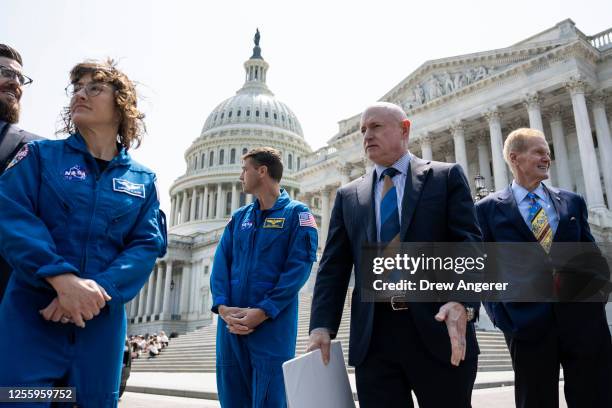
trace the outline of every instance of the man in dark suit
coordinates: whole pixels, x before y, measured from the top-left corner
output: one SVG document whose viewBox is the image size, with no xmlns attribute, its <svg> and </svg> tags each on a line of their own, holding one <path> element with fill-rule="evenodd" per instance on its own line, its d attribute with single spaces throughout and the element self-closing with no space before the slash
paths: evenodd
<svg viewBox="0 0 612 408">
<path fill-rule="evenodd" d="M 2 173 L 15 155 L 25 143 L 41 138 L 23 130 L 13 125 L 19 121 L 20 107 L 20 101 L 24 87 L 33 81 L 22 73 L 22 60 L 20 54 L 13 48 L 4 44 L 0 44 L 0 175 Z M 11 267 L 0 257 L 0 303 L 11 273 Z"/>
<path fill-rule="evenodd" d="M 503 331 L 511 354 L 515 376 L 515 399 L 517 407 L 557 408 L 559 403 L 558 393 L 559 365 L 564 368 L 565 394 L 568 407 L 612 408 L 612 345 L 603 303 L 536 303 L 499 302 L 484 304 L 495 325 Z M 541 182 L 547 178 L 551 161 L 549 148 L 543 133 L 538 130 L 523 128 L 512 132 L 505 141 L 504 156 L 514 175 L 512 185 L 489 196 L 477 203 L 477 214 L 485 242 L 533 242 L 528 252 L 532 255 L 528 267 L 535 286 L 547 280 L 552 292 L 559 289 L 559 277 L 550 265 L 547 273 L 542 273 L 553 260 L 564 256 L 560 251 L 567 251 L 567 242 L 595 243 L 589 227 L 587 208 L 584 199 L 575 193 L 546 186 Z M 518 268 L 525 267 L 522 262 L 515 264 L 516 275 L 527 276 Z M 610 277 L 604 261 L 603 276 L 599 277 L 602 282 Z M 595 257 L 602 257 L 597 250 Z M 543 265 L 536 265 L 539 259 Z"/>
<path fill-rule="evenodd" d="M 361 264 L 362 246 L 367 243 L 404 242 L 479 242 L 481 238 L 466 177 L 459 165 L 422 160 L 407 151 L 410 123 L 401 107 L 388 103 L 378 103 L 364 110 L 361 119 L 364 149 L 368 158 L 375 163 L 374 171 L 338 189 L 331 217 L 329 231 L 315 286 L 311 313 L 309 350 L 321 348 L 324 363 L 329 361 L 330 339 L 334 337 L 339 327 L 343 306 L 353 266 L 355 273 L 355 287 L 352 294 L 349 363 L 356 367 L 356 384 L 361 407 L 413 407 L 411 391 L 417 396 L 420 407 L 469 407 L 477 366 L 478 347 L 472 322 L 476 305 L 453 302 L 443 303 L 409 303 L 406 298 L 397 297 L 376 303 L 362 301 L 361 285 L 370 270 Z"/>
</svg>

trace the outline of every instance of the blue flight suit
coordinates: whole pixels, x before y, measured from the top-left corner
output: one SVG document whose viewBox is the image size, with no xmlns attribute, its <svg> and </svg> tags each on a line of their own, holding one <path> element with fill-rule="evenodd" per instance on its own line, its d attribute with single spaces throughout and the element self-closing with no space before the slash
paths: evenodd
<svg viewBox="0 0 612 408">
<path fill-rule="evenodd" d="M 316 255 L 318 238 L 314 218 L 307 207 L 298 201 L 291 200 L 287 192 L 281 189 L 281 194 L 272 208 L 261 211 L 258 200 L 237 210 L 226 227 L 216 252 L 211 277 L 211 289 L 213 297 L 212 311 L 217 313 L 220 305 L 240 307 L 261 308 L 269 317 L 249 335 L 236 335 L 229 332 L 222 319 L 218 321 L 216 345 L 217 349 L 217 384 L 221 405 L 225 408 L 263 408 L 286 407 L 286 401 L 282 371 L 282 363 L 294 357 L 297 333 L 298 293 L 308 278 Z"/>
<path fill-rule="evenodd" d="M 133 161 L 124 147 L 101 174 L 95 159 L 89 152 L 81 135 L 74 134 L 67 139 L 31 142 L 23 147 L 0 178 L 0 253 L 14 269 L 0 308 L 0 386 L 76 386 L 77 403 L 80 408 L 117 406 L 123 350 L 126 333 L 125 304 L 137 294 L 146 281 L 158 256 L 163 256 L 166 249 L 165 215 L 159 210 L 159 200 L 153 172 Z M 44 320 L 38 311 L 46 306 L 58 295 L 44 278 L 70 272 L 80 277 L 96 281 L 112 298 L 96 317 L 86 322 L 86 328 Z M 38 404 L 17 403 L 16 407 L 42 406 Z"/>
</svg>

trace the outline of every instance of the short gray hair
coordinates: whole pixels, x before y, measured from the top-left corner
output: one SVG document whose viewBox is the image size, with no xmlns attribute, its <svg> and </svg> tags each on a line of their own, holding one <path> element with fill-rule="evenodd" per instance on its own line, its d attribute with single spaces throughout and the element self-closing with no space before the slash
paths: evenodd
<svg viewBox="0 0 612 408">
<path fill-rule="evenodd" d="M 535 137 L 539 137 L 545 139 L 545 136 L 543 132 L 539 130 L 530 128 L 520 128 L 515 130 L 510 133 L 505 141 L 503 149 L 503 153 L 504 159 L 508 165 L 512 168 L 510 157 L 510 152 L 524 152 L 529 140 Z"/>
</svg>

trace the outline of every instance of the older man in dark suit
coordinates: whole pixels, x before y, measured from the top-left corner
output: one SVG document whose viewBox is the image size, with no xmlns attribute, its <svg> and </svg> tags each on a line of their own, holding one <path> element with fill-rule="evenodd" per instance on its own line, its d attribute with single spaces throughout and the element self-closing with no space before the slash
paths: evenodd
<svg viewBox="0 0 612 408">
<path fill-rule="evenodd" d="M 20 101 L 23 91 L 23 87 L 31 83 L 31 79 L 22 74 L 22 58 L 16 50 L 6 44 L 0 44 L 0 174 L 2 174 L 8 164 L 23 145 L 32 140 L 40 139 L 40 137 L 22 130 L 13 125 L 19 121 L 20 107 Z M 0 257 L 0 303 L 11 272 L 11 267 Z"/>
<path fill-rule="evenodd" d="M 328 361 L 330 339 L 334 337 L 340 323 L 343 305 L 353 267 L 355 272 L 355 286 L 352 297 L 349 363 L 355 367 L 358 396 L 361 407 L 413 407 L 411 392 L 416 394 L 420 407 L 469 407 L 477 366 L 478 347 L 472 322 L 476 305 L 453 302 L 443 303 L 412 303 L 396 297 L 385 302 L 370 303 L 362 301 L 361 284 L 370 270 L 361 264 L 362 246 L 367 243 L 406 242 L 479 242 L 481 238 L 466 177 L 459 165 L 422 160 L 407 150 L 410 123 L 402 109 L 391 103 L 377 103 L 364 111 L 361 118 L 364 152 L 375 164 L 375 170 L 338 190 L 332 212 L 328 236 L 315 285 L 311 316 L 309 350 L 321 348 L 324 361 Z"/>
<path fill-rule="evenodd" d="M 515 372 L 515 399 L 517 407 L 558 408 L 559 366 L 564 366 L 565 394 L 568 407 L 612 408 L 612 343 L 605 316 L 604 303 L 536 303 L 499 302 L 484 304 L 495 325 L 503 331 L 510 351 Z M 564 258 L 568 249 L 567 243 L 593 243 L 594 239 L 590 232 L 586 203 L 578 194 L 546 186 L 541 182 L 547 178 L 551 161 L 549 148 L 543 133 L 537 130 L 524 128 L 513 131 L 507 138 L 504 147 L 504 156 L 515 178 L 510 186 L 487 197 L 477 204 L 477 213 L 485 242 L 531 242 L 529 267 L 524 261 L 515 263 L 515 275 L 532 276 L 532 284 L 538 286 L 547 282 L 552 292 L 562 289 L 558 284 L 563 281 L 552 265 L 554 259 Z M 588 257 L 589 264 L 599 265 L 597 270 L 602 276 L 592 276 L 602 282 L 610 278 L 607 265 L 593 258 L 603 259 L 595 246 L 596 252 Z M 584 274 L 585 270 L 575 270 L 576 274 Z"/>
</svg>

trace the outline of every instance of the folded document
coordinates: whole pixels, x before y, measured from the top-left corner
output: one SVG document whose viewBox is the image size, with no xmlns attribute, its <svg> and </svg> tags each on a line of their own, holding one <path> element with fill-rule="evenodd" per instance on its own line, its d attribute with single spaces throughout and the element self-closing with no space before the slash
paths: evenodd
<svg viewBox="0 0 612 408">
<path fill-rule="evenodd" d="M 340 342 L 333 341 L 331 345 L 330 362 L 326 367 L 323 363 L 320 350 L 316 350 L 283 363 L 283 370 L 287 400 L 289 408 L 355 408 L 354 402 Z"/>
</svg>

